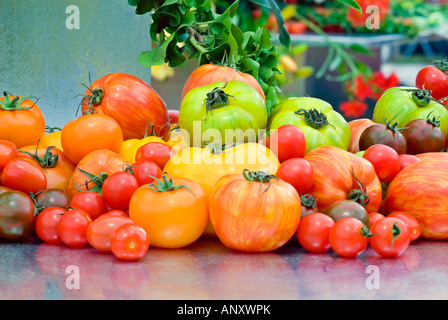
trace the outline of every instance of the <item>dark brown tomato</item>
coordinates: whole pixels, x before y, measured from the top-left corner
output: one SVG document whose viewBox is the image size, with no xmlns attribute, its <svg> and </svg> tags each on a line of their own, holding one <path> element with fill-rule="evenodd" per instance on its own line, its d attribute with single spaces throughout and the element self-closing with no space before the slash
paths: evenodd
<svg viewBox="0 0 448 320">
<path fill-rule="evenodd" d="M 352 217 L 356 218 L 362 222 L 363 222 L 366 227 L 370 228 L 370 218 L 368 213 L 366 209 L 362 205 L 355 201 L 351 200 L 341 200 L 335 202 L 328 207 L 324 213 L 332 218 L 335 222 L 341 219 L 348 217 Z"/>
<path fill-rule="evenodd" d="M 404 128 L 397 128 L 398 123 L 391 125 L 389 121 L 387 124 L 375 124 L 368 127 L 364 130 L 360 137 L 359 142 L 360 151 L 366 150 L 373 145 L 378 144 L 383 144 L 388 146 L 394 149 L 399 154 L 405 154 L 407 149 L 407 144 L 406 140 L 404 136 L 401 132 Z"/>
<path fill-rule="evenodd" d="M 446 139 L 440 127 L 440 121 L 434 117 L 431 119 L 429 114 L 427 119 L 416 119 L 407 124 L 405 129 L 402 131 L 407 143 L 407 154 L 413 155 L 430 152 L 439 152 L 444 149 Z"/>
</svg>

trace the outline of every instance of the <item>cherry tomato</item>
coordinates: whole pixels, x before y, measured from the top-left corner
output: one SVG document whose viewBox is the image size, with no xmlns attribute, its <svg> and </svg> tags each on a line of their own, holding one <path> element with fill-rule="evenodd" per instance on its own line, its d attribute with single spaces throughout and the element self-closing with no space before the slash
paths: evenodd
<svg viewBox="0 0 448 320">
<path fill-rule="evenodd" d="M 420 225 L 417 219 L 413 216 L 412 215 L 405 212 L 400 212 L 396 211 L 398 212 L 393 212 L 388 215 L 388 217 L 394 217 L 404 221 L 406 224 L 410 232 L 411 237 L 411 241 L 413 241 L 419 238 L 421 234 L 422 230 Z"/>
<path fill-rule="evenodd" d="M 1 175 L 1 183 L 5 186 L 15 190 L 21 191 L 27 194 L 31 193 L 35 194 L 47 188 L 47 178 L 43 169 L 36 163 L 33 160 L 25 158 L 18 157 L 8 161 Z"/>
<path fill-rule="evenodd" d="M 58 235 L 58 227 L 59 223 L 67 209 L 59 207 L 49 207 L 40 212 L 36 219 L 35 229 L 37 236 L 43 241 L 47 243 L 58 244 L 63 242 Z"/>
<path fill-rule="evenodd" d="M 18 150 L 16 146 L 13 142 L 5 140 L 0 140 L 0 173 L 4 168 L 5 166 L 8 161 L 17 157 L 18 157 Z"/>
<path fill-rule="evenodd" d="M 374 167 L 378 177 L 381 182 L 389 182 L 400 172 L 401 166 L 399 155 L 394 149 L 386 145 L 381 144 L 377 144 L 368 148 L 364 153 L 363 157 L 371 162 Z"/>
<path fill-rule="evenodd" d="M 136 157 L 136 162 L 143 160 L 149 160 L 154 162 L 158 165 L 161 170 L 163 170 L 166 164 L 172 155 L 173 149 L 171 146 L 165 143 L 152 142 L 142 146 L 137 150 Z"/>
<path fill-rule="evenodd" d="M 139 184 L 137 179 L 132 173 L 126 172 L 117 172 L 107 177 L 102 187 L 102 194 L 105 201 L 110 208 L 114 209 L 118 209 L 127 211 L 129 208 L 129 203 L 132 196 L 135 191 L 139 188 Z"/>
<path fill-rule="evenodd" d="M 421 160 L 417 157 L 413 155 L 407 154 L 401 154 L 403 155 L 399 155 L 400 165 L 400 171 L 404 169 L 406 167 L 412 164 L 420 161 Z"/>
<path fill-rule="evenodd" d="M 292 185 L 297 191 L 300 195 L 304 195 L 308 193 L 311 189 L 313 183 L 314 173 L 312 167 L 308 161 L 302 158 L 293 158 L 285 161 L 280 165 L 276 174 L 277 177 Z"/>
<path fill-rule="evenodd" d="M 369 234 L 368 228 L 359 219 L 352 217 L 347 217 L 337 221 L 330 230 L 329 239 L 332 250 L 342 257 L 355 257 L 364 251 L 367 247 L 369 242 L 368 238 Z"/>
<path fill-rule="evenodd" d="M 162 171 L 158 165 L 154 162 L 149 160 L 142 160 L 134 163 L 130 168 L 130 169 L 134 175 L 138 182 L 139 186 L 141 186 L 153 183 L 155 181 L 153 177 L 160 179 L 162 176 Z"/>
<path fill-rule="evenodd" d="M 133 221 L 128 217 L 107 215 L 106 217 L 104 215 L 90 223 L 87 229 L 87 238 L 90 245 L 98 250 L 105 252 L 110 252 L 111 250 L 110 245 L 111 233 L 118 227 L 124 224 L 133 223 Z"/>
<path fill-rule="evenodd" d="M 100 216 L 108 211 L 107 203 L 101 195 L 96 192 L 90 191 L 84 191 L 77 194 L 71 199 L 70 203 L 70 207 L 76 209 L 81 209 L 87 212 L 92 219 L 93 220 L 97 219 Z"/>
<path fill-rule="evenodd" d="M 435 66 L 427 66 L 421 69 L 418 73 L 416 77 L 416 85 L 418 89 L 432 90 L 432 97 L 437 100 L 441 99 L 448 96 L 448 76 L 445 72 L 447 71 L 446 66 L 436 64 L 443 64 L 443 60 L 434 61 Z"/>
<path fill-rule="evenodd" d="M 362 133 L 359 140 L 359 145 L 360 151 L 366 150 L 370 147 L 374 145 L 379 144 L 386 145 L 392 148 L 399 154 L 406 154 L 407 143 L 404 135 L 400 131 L 405 128 L 397 128 L 398 122 L 391 124 L 391 121 L 385 120 L 387 124 L 377 123 L 372 125 L 366 128 Z"/>
<path fill-rule="evenodd" d="M 293 125 L 285 125 L 271 131 L 269 141 L 269 148 L 276 154 L 278 158 L 281 163 L 289 159 L 296 158 L 302 158 L 305 154 L 307 148 L 305 137 L 301 129 Z"/>
<path fill-rule="evenodd" d="M 386 216 L 378 212 L 371 212 L 369 213 L 370 225 L 371 227 L 378 221 L 384 218 Z"/>
<path fill-rule="evenodd" d="M 375 224 L 371 230 L 372 236 L 369 240 L 370 245 L 374 251 L 384 257 L 390 257 L 388 258 L 396 257 L 403 253 L 408 247 L 411 240 L 411 236 L 408 228 L 405 222 L 397 218 L 391 217 L 387 217 L 382 219 Z"/>
<path fill-rule="evenodd" d="M 11 241 L 18 241 L 23 240 L 34 232 L 35 220 L 35 210 L 34 203 L 30 196 L 20 191 L 11 191 L 9 192 L 5 192 L 0 195 L 0 239 Z"/>
<path fill-rule="evenodd" d="M 66 191 L 59 189 L 48 189 L 38 193 L 35 197 L 35 204 L 38 210 L 41 211 L 47 208 L 55 207 L 59 207 L 67 209 L 70 205 L 70 197 Z"/>
<path fill-rule="evenodd" d="M 322 213 L 311 213 L 303 218 L 300 222 L 297 232 L 297 237 L 300 244 L 308 251 L 314 253 L 320 253 L 328 251 L 330 249 L 329 234 L 330 230 L 335 223 L 329 216 Z"/>
<path fill-rule="evenodd" d="M 122 210 L 113 209 L 105 213 L 98 218 L 96 219 L 98 219 L 110 216 L 128 217 L 129 217 L 128 213 Z"/>
<path fill-rule="evenodd" d="M 112 252 L 117 258 L 125 260 L 137 260 L 143 257 L 147 252 L 149 248 L 150 244 L 150 239 L 146 231 L 135 223 L 129 223 L 121 226 L 117 228 L 111 233 L 110 240 L 110 245 Z"/>
<path fill-rule="evenodd" d="M 60 221 L 58 225 L 57 232 L 58 237 L 62 240 L 63 243 L 70 247 L 77 248 L 86 246 L 88 243 L 87 234 L 87 230 L 92 220 L 88 213 L 81 209 L 74 209 L 65 212 Z"/>
</svg>

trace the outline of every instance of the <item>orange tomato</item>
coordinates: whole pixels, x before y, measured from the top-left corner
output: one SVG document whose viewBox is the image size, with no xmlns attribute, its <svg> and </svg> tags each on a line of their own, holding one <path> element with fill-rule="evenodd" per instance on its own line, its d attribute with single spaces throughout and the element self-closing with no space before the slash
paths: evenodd
<svg viewBox="0 0 448 320">
<path fill-rule="evenodd" d="M 124 171 L 129 164 L 122 156 L 112 151 L 103 149 L 91 152 L 79 162 L 73 173 L 72 178 L 68 186 L 67 191 L 72 197 L 82 191 L 101 189 L 103 183 L 108 176 L 120 171 Z M 91 178 L 95 177 L 95 179 Z"/>
<path fill-rule="evenodd" d="M 200 185 L 192 180 L 181 178 L 176 178 L 168 179 L 165 174 L 161 180 L 150 185 L 146 185 L 138 189 L 131 198 L 129 210 L 129 217 L 146 231 L 151 241 L 152 246 L 164 248 L 180 248 L 191 244 L 197 240 L 203 234 L 208 222 L 208 217 L 207 200 L 204 191 Z"/>
<path fill-rule="evenodd" d="M 29 145 L 37 144 L 38 140 L 45 134 L 45 119 L 40 109 L 37 104 L 29 99 L 30 97 L 23 97 L 10 95 L 5 92 L 3 97 L 0 97 L 0 140 L 5 140 L 13 142 L 16 146 L 18 148 Z"/>
<path fill-rule="evenodd" d="M 55 131 L 48 133 L 47 133 L 40 139 L 39 144 L 46 146 L 53 146 L 62 151 L 63 151 L 63 149 L 61 139 L 62 132 L 60 129 L 59 131 Z"/>
<path fill-rule="evenodd" d="M 118 123 L 112 118 L 106 115 L 96 114 L 92 114 L 90 115 L 86 115 L 67 123 L 62 130 L 61 137 L 61 143 L 65 154 L 74 164 L 78 164 L 80 160 L 93 151 L 104 149 L 119 153 L 123 143 L 123 133 Z"/>
<path fill-rule="evenodd" d="M 49 147 L 42 145 L 32 145 L 19 149 L 21 156 L 28 157 L 32 159 L 43 168 L 47 179 L 47 189 L 55 189 L 66 190 L 69 184 L 70 180 L 75 168 L 75 166 L 65 155 L 62 151 L 54 147 Z"/>
</svg>

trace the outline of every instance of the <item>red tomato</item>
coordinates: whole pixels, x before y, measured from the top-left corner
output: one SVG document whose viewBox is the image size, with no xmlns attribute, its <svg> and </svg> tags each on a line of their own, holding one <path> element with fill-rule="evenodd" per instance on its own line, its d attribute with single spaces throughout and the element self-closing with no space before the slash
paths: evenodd
<svg viewBox="0 0 448 320">
<path fill-rule="evenodd" d="M 170 125 L 175 125 L 179 123 L 179 121 L 178 120 L 180 111 L 178 110 L 168 110 L 168 114 Z"/>
<path fill-rule="evenodd" d="M 421 227 L 416 218 L 408 213 L 404 212 L 396 212 L 389 213 L 388 217 L 394 217 L 399 219 L 405 222 L 410 232 L 411 237 L 411 241 L 413 241 L 419 238 L 420 236 L 422 231 Z"/>
<path fill-rule="evenodd" d="M 432 119 L 429 112 L 427 119 L 414 119 L 406 125 L 406 129 L 402 131 L 407 143 L 406 153 L 413 155 L 430 152 L 439 152 L 444 149 L 446 140 L 445 136 L 440 127 L 441 123 L 434 115 Z"/>
<path fill-rule="evenodd" d="M 18 157 L 18 151 L 16 146 L 13 142 L 4 140 L 0 140 L 0 172 L 3 170 L 7 162 L 12 159 Z"/>
<path fill-rule="evenodd" d="M 6 165 L 1 175 L 1 183 L 5 186 L 15 190 L 21 191 L 27 194 L 31 193 L 35 194 L 47 188 L 47 178 L 43 169 L 36 163 L 32 159 L 20 157 L 18 157 L 9 161 Z"/>
<path fill-rule="evenodd" d="M 420 70 L 417 75 L 416 80 L 416 84 L 417 88 L 422 89 L 428 90 L 432 91 L 432 97 L 437 100 L 441 99 L 448 96 L 448 75 L 445 73 L 447 69 L 443 70 L 443 68 L 439 69 L 436 65 L 432 66 L 427 66 Z M 439 62 L 444 62 L 442 61 L 436 61 Z"/>
<path fill-rule="evenodd" d="M 363 157 L 371 162 L 374 167 L 380 181 L 383 182 L 389 182 L 400 172 L 401 166 L 399 155 L 394 149 L 386 145 L 377 144 L 368 148 L 364 153 Z"/>
<path fill-rule="evenodd" d="M 90 223 L 87 229 L 87 238 L 90 245 L 98 250 L 105 252 L 111 252 L 110 243 L 111 238 L 111 234 L 115 229 L 124 224 L 133 223 L 133 221 L 128 217 L 107 215 L 102 217 Z"/>
<path fill-rule="evenodd" d="M 269 140 L 269 148 L 277 155 L 279 160 L 281 163 L 289 159 L 296 158 L 301 158 L 305 155 L 306 149 L 306 142 L 305 137 L 301 129 L 293 125 L 284 125 L 277 129 L 271 130 L 271 134 Z"/>
<path fill-rule="evenodd" d="M 70 203 L 70 207 L 76 209 L 81 209 L 85 211 L 91 218 L 93 220 L 97 219 L 100 216 L 108 211 L 107 203 L 101 195 L 95 192 L 91 191 L 84 191 L 77 194 L 71 199 Z"/>
<path fill-rule="evenodd" d="M 111 216 L 128 217 L 129 217 L 128 213 L 124 211 L 120 210 L 113 209 L 115 210 L 111 210 L 102 215 L 98 218 L 96 219 L 98 219 Z"/>
<path fill-rule="evenodd" d="M 155 162 L 162 171 L 166 164 L 172 155 L 173 149 L 170 145 L 163 143 L 156 142 L 152 142 L 142 146 L 137 150 L 136 157 L 136 161 L 140 161 L 147 160 Z"/>
<path fill-rule="evenodd" d="M 412 164 L 420 161 L 421 160 L 417 157 L 413 155 L 405 154 L 401 154 L 403 155 L 399 155 L 400 165 L 400 171 L 404 169 L 406 167 Z"/>
<path fill-rule="evenodd" d="M 307 30 L 307 26 L 304 22 L 300 21 L 297 21 L 287 20 L 284 25 L 287 31 L 291 34 L 303 34 Z"/>
<path fill-rule="evenodd" d="M 371 227 L 378 221 L 384 218 L 386 216 L 378 212 L 371 212 L 369 213 L 370 225 Z"/>
<path fill-rule="evenodd" d="M 111 233 L 110 240 L 110 245 L 112 252 L 117 258 L 125 260 L 137 260 L 143 257 L 147 252 L 149 248 L 150 244 L 150 240 L 148 235 L 144 229 L 134 223 L 129 223 L 121 226 L 117 228 Z"/>
<path fill-rule="evenodd" d="M 58 235 L 58 225 L 62 217 L 66 211 L 66 208 L 56 207 L 49 207 L 41 212 L 36 219 L 35 226 L 35 230 L 38 237 L 43 241 L 47 243 L 58 244 L 63 242 Z"/>
<path fill-rule="evenodd" d="M 405 222 L 397 218 L 391 217 L 386 217 L 375 224 L 372 229 L 371 232 L 373 236 L 368 240 L 373 250 L 382 256 L 391 258 L 396 257 L 403 253 L 409 246 L 411 237 L 409 230 Z"/>
<path fill-rule="evenodd" d="M 131 173 L 127 172 L 117 172 L 107 177 L 102 187 L 102 194 L 105 201 L 110 208 L 114 209 L 118 209 L 127 211 L 129 208 L 129 203 L 131 198 L 133 194 L 139 187 L 138 181 L 136 177 Z"/>
<path fill-rule="evenodd" d="M 58 236 L 62 241 L 65 244 L 70 247 L 76 248 L 86 246 L 88 243 L 87 234 L 87 230 L 92 220 L 88 213 L 81 209 L 74 209 L 66 212 L 62 217 L 58 225 L 57 232 Z"/>
<path fill-rule="evenodd" d="M 330 249 L 329 234 L 330 230 L 333 226 L 335 222 L 329 216 L 322 213 L 311 213 L 303 218 L 300 222 L 297 232 L 297 236 L 298 240 L 302 247 L 309 251 L 313 253 L 320 253 L 328 251 Z"/>
<path fill-rule="evenodd" d="M 343 257 L 355 257 L 361 253 L 367 248 L 369 242 L 368 234 L 369 236 L 368 228 L 359 219 L 352 217 L 347 217 L 340 220 L 336 221 L 332 228 L 330 229 L 329 240 L 331 247 L 337 254 Z"/>
<path fill-rule="evenodd" d="M 304 195 L 308 193 L 312 187 L 314 175 L 313 168 L 307 160 L 300 158 L 296 158 L 287 160 L 280 165 L 276 174 L 277 177 L 291 184 L 297 191 L 300 195 Z"/>
<path fill-rule="evenodd" d="M 141 186 L 153 183 L 155 181 L 153 177 L 160 179 L 162 176 L 162 171 L 158 165 L 154 162 L 149 160 L 142 160 L 134 163 L 130 168 L 132 171 L 138 182 L 139 186 Z"/>
</svg>

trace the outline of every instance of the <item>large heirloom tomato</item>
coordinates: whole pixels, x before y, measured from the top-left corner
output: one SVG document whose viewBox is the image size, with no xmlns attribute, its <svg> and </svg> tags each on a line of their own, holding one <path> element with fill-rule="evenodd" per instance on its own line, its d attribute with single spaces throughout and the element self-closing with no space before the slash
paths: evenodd
<svg viewBox="0 0 448 320">
<path fill-rule="evenodd" d="M 435 117 L 441 122 L 440 127 L 446 138 L 448 135 L 448 111 L 444 105 L 432 99 L 429 92 L 424 90 L 420 90 L 416 88 L 402 87 L 395 87 L 385 91 L 378 101 L 374 109 L 373 116 L 373 121 L 377 123 L 385 123 L 385 119 L 389 121 L 398 122 L 401 126 L 405 126 L 412 121 L 416 119 L 427 119 L 429 114 L 431 113 L 431 117 Z"/>
<path fill-rule="evenodd" d="M 19 241 L 24 239 L 34 232 L 35 222 L 35 208 L 34 203 L 30 196 L 19 191 L 11 191 L 0 194 L 0 239 L 12 241 Z"/>
<path fill-rule="evenodd" d="M 209 207 L 211 222 L 220 241 L 227 247 L 235 250 L 251 252 L 268 252 L 278 249 L 291 239 L 296 232 L 301 218 L 301 207 L 299 194 L 291 185 L 269 174 L 262 172 L 253 172 L 246 170 L 241 174 L 233 177 L 222 184 L 211 194 Z"/>
<path fill-rule="evenodd" d="M 413 216 L 418 220 L 422 229 L 421 237 L 429 239 L 448 239 L 448 203 L 446 200 L 448 196 L 448 154 L 444 153 L 428 153 L 423 155 L 419 155 L 420 161 L 403 169 L 388 186 L 385 202 L 386 211 L 390 213 L 396 211 L 404 212 Z"/>
<path fill-rule="evenodd" d="M 275 107 L 269 121 L 269 125 L 270 129 L 277 129 L 285 125 L 295 125 L 301 129 L 306 138 L 307 152 L 321 146 L 334 146 L 348 151 L 351 140 L 351 133 L 349 125 L 342 115 L 335 111 L 329 103 L 319 99 L 307 97 L 286 99 Z"/>
<path fill-rule="evenodd" d="M 3 97 L 0 97 L 0 140 L 5 140 L 13 142 L 16 146 L 18 148 L 29 145 L 37 144 L 38 140 L 45 134 L 45 119 L 40 109 L 35 102 L 30 100 L 31 97 L 23 97 L 11 95 L 5 92 Z"/>
<path fill-rule="evenodd" d="M 210 64 L 206 64 L 201 66 L 196 69 L 193 72 L 189 77 L 184 85 L 181 97 L 182 101 L 186 94 L 191 90 L 197 87 L 203 86 L 212 84 L 216 82 L 241 81 L 246 83 L 250 85 L 257 90 L 265 101 L 265 95 L 259 83 L 252 75 L 245 73 L 240 72 L 230 67 L 225 66 L 221 66 Z"/>
<path fill-rule="evenodd" d="M 144 137 L 149 122 L 157 136 L 163 136 L 169 132 L 169 125 L 168 112 L 165 103 L 153 88 L 140 79 L 134 76 L 122 73 L 113 73 L 103 77 L 92 83 L 92 84 L 86 92 L 82 104 L 83 113 L 95 113 L 108 115 L 117 121 L 123 131 L 124 139 L 140 139 Z"/>
<path fill-rule="evenodd" d="M 230 81 L 226 83 L 218 82 L 193 89 L 184 98 L 181 105 L 179 117 L 179 126 L 182 130 L 182 134 L 188 134 L 187 141 L 190 141 L 190 145 L 197 147 L 205 146 L 211 143 L 217 144 L 219 148 L 220 146 L 227 144 L 258 141 L 259 136 L 263 133 L 267 125 L 267 112 L 265 103 L 260 94 L 252 86 L 240 81 Z"/>
<path fill-rule="evenodd" d="M 320 147 L 308 153 L 304 158 L 310 163 L 313 168 L 314 176 L 314 181 L 309 193 L 316 199 L 319 212 L 323 212 L 333 203 L 340 200 L 353 200 L 358 202 L 363 205 L 368 212 L 377 212 L 382 203 L 382 195 L 381 184 L 373 166 L 369 161 L 363 158 L 344 150 L 330 146 Z"/>
</svg>

